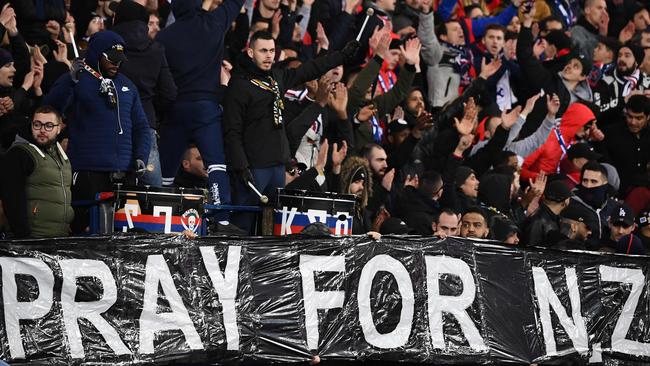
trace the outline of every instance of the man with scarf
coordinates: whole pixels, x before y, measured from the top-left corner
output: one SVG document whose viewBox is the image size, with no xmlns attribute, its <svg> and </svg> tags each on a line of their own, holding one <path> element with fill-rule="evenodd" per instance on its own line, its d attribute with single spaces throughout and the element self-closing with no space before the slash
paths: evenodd
<svg viewBox="0 0 650 366">
<path fill-rule="evenodd" d="M 587 79 L 591 88 L 594 89 L 605 75 L 611 75 L 616 67 L 616 56 L 621 45 L 618 41 L 613 38 L 607 37 L 600 37 L 597 47 L 593 50 L 593 65 Z"/>
<path fill-rule="evenodd" d="M 342 51 L 334 52 L 305 63 L 295 69 L 273 68 L 276 49 L 274 40 L 271 34 L 265 31 L 257 31 L 251 38 L 246 54 L 242 54 L 228 86 L 224 101 L 224 141 L 227 160 L 236 181 L 234 203 L 241 205 L 252 205 L 258 203 L 258 198 L 248 185 L 253 183 L 257 190 L 268 196 L 274 195 L 277 188 L 282 188 L 285 184 L 285 164 L 290 158 L 289 144 L 285 128 L 283 97 L 288 89 L 304 82 L 315 79 L 354 56 L 358 50 L 358 42 L 354 41 L 347 44 Z M 245 230 L 250 230 L 253 217 L 249 214 L 242 214 L 232 218 L 236 225 Z"/>
<path fill-rule="evenodd" d="M 85 60 L 76 60 L 70 72 L 60 77 L 44 99 L 44 104 L 50 105 L 66 114 L 70 140 L 67 151 L 74 174 L 72 190 L 73 200 L 94 200 L 97 192 L 113 190 L 113 183 L 118 181 L 131 183 L 135 182 L 135 174 L 142 175 L 145 171 L 150 149 L 151 139 L 148 122 L 135 84 L 119 72 L 120 64 L 127 59 L 124 53 L 124 39 L 112 31 L 100 31 L 91 36 Z M 80 232 L 85 230 L 89 223 L 88 207 L 76 207 L 75 220 L 72 225 L 73 232 Z"/>
<path fill-rule="evenodd" d="M 574 189 L 572 199 L 595 213 L 599 219 L 599 227 L 592 234 L 590 242 L 595 244 L 602 239 L 607 237 L 608 233 L 608 220 L 618 202 L 612 196 L 613 190 L 608 181 L 606 168 L 595 160 L 583 165 L 580 183 Z"/>
<path fill-rule="evenodd" d="M 631 95 L 644 90 L 646 86 L 639 82 L 641 74 L 639 66 L 643 61 L 644 57 L 644 51 L 641 47 L 631 44 L 625 44 L 619 49 L 616 61 L 616 67 L 611 75 L 605 75 L 594 89 L 594 103 L 599 107 L 602 114 L 601 120 L 605 123 L 612 124 L 618 124 L 615 122 L 622 122 L 622 113 L 625 103 Z"/>
</svg>

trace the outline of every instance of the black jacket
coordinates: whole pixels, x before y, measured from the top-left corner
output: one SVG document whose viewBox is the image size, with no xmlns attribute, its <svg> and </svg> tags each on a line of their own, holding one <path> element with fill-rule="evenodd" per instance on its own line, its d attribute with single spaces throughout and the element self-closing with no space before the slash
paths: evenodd
<svg viewBox="0 0 650 366">
<path fill-rule="evenodd" d="M 612 163 L 616 168 L 620 178 L 621 184 L 619 189 L 619 193 L 623 198 L 629 188 L 635 186 L 644 186 L 648 184 L 648 175 L 645 170 L 650 160 L 650 129 L 647 127 L 640 131 L 639 137 L 629 131 L 626 124 L 616 124 L 605 130 L 605 139 L 594 145 L 599 152 L 603 154 L 605 160 Z"/>
<path fill-rule="evenodd" d="M 398 196 L 398 200 L 395 204 L 395 215 L 403 220 L 409 228 L 414 230 L 418 235 L 433 235 L 432 225 L 433 218 L 440 210 L 438 203 L 430 198 L 425 196 L 416 189 L 408 185 Z"/>
<path fill-rule="evenodd" d="M 284 96 L 286 90 L 296 85 L 315 79 L 332 68 L 343 63 L 343 55 L 339 52 L 334 52 L 320 58 L 304 63 L 296 69 L 273 69 L 269 72 L 263 72 L 246 56 L 242 55 L 240 63 L 234 72 L 224 99 L 224 140 L 228 164 L 232 170 L 241 170 L 247 168 L 262 168 L 284 164 L 290 159 L 290 152 L 285 123 L 276 128 L 274 121 L 273 108 L 275 97 L 273 92 L 265 90 L 255 84 L 250 80 L 255 79 L 263 81 L 273 78 L 278 84 L 280 95 Z"/>
<path fill-rule="evenodd" d="M 128 59 L 119 70 L 132 81 L 138 89 L 144 111 L 151 127 L 156 128 L 158 119 L 167 109 L 176 98 L 177 90 L 166 59 L 164 47 L 160 43 L 151 41 L 147 36 L 148 29 L 147 24 L 141 21 L 130 21 L 115 25 L 112 29 L 124 38 L 126 44 L 125 53 Z"/>
<path fill-rule="evenodd" d="M 549 239 L 549 234 L 552 230 L 559 231 L 559 216 L 555 214 L 545 205 L 541 204 L 538 210 L 523 223 L 523 232 L 522 243 L 526 246 L 542 246 L 549 247 L 554 243 Z"/>
</svg>

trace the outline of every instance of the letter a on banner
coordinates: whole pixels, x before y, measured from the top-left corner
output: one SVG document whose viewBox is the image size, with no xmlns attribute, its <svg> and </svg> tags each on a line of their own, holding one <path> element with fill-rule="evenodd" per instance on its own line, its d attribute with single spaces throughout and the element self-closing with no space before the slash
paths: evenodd
<svg viewBox="0 0 650 366">
<path fill-rule="evenodd" d="M 613 267 L 602 265 L 599 268 L 602 281 L 611 282 L 618 282 L 632 285 L 630 293 L 624 305 L 611 336 L 611 343 L 612 351 L 639 356 L 650 356 L 650 344 L 626 339 L 627 334 L 633 319 L 645 281 L 645 277 L 641 269 L 637 269 Z"/>
<path fill-rule="evenodd" d="M 18 359 L 25 358 L 25 354 L 20 331 L 19 321 L 23 319 L 31 320 L 40 318 L 48 314 L 52 306 L 53 298 L 54 277 L 52 272 L 46 263 L 38 259 L 30 258 L 0 258 L 0 266 L 2 269 L 2 286 L 4 313 L 4 317 L 10 353 L 13 358 Z M 38 298 L 32 301 L 25 302 L 17 300 L 18 293 L 16 279 L 16 274 L 28 275 L 33 277 L 36 281 L 38 289 Z"/>
<path fill-rule="evenodd" d="M 316 291 L 314 276 L 314 272 L 345 272 L 345 258 L 342 256 L 322 256 L 300 255 L 300 262 L 299 266 L 302 279 L 303 299 L 305 314 L 305 324 L 307 339 L 307 344 L 310 350 L 318 349 L 319 340 L 318 323 L 318 309 L 326 309 L 341 308 L 344 303 L 344 291 Z"/>
<path fill-rule="evenodd" d="M 154 354 L 154 342 L 155 334 L 160 331 L 181 329 L 191 350 L 203 350 L 203 345 L 186 308 L 175 286 L 169 269 L 162 255 L 149 255 L 147 259 L 144 289 L 143 309 L 140 318 L 140 342 L 139 354 Z M 160 284 L 172 311 L 164 313 L 157 313 L 158 288 Z"/>
<path fill-rule="evenodd" d="M 487 351 L 488 348 L 475 325 L 466 310 L 473 304 L 476 292 L 476 287 L 471 270 L 465 262 L 459 259 L 443 256 L 425 256 L 427 275 L 428 309 L 429 325 L 434 348 L 445 349 L 443 329 L 443 312 L 452 314 L 458 322 L 471 348 L 477 351 Z M 461 294 L 457 296 L 440 295 L 440 287 L 439 283 L 441 274 L 451 274 L 457 276 L 461 279 L 463 289 Z"/>
<path fill-rule="evenodd" d="M 540 267 L 532 267 L 535 292 L 539 308 L 539 314 L 542 327 L 546 350 L 546 354 L 550 356 L 558 355 L 551 319 L 550 308 L 554 310 L 562 326 L 571 340 L 575 349 L 578 353 L 583 354 L 589 351 L 588 344 L 588 336 L 584 320 L 581 313 L 581 303 L 576 273 L 574 268 L 566 268 L 565 273 L 572 312 L 573 320 L 568 317 L 566 310 L 562 305 L 557 295 L 554 291 L 544 269 Z"/>
<path fill-rule="evenodd" d="M 227 262 L 224 275 L 222 273 L 213 247 L 205 246 L 200 248 L 204 263 L 214 287 L 222 304 L 225 333 L 226 333 L 227 350 L 239 350 L 239 332 L 237 322 L 237 317 L 236 304 L 241 246 L 228 246 Z"/>
<path fill-rule="evenodd" d="M 411 279 L 407 270 L 401 262 L 387 255 L 377 255 L 370 260 L 363 268 L 360 275 L 358 293 L 358 301 L 359 319 L 365 339 L 370 344 L 376 347 L 383 348 L 394 348 L 403 346 L 407 343 L 411 331 L 414 312 L 414 292 Z M 385 334 L 379 333 L 375 325 L 371 309 L 370 298 L 370 294 L 373 280 L 375 276 L 379 271 L 385 271 L 391 273 L 394 277 L 397 283 L 399 292 L 401 297 L 402 305 L 399 322 L 393 331 Z"/>
<path fill-rule="evenodd" d="M 89 321 L 102 335 L 109 346 L 116 354 L 121 355 L 131 354 L 130 350 L 125 345 L 117 332 L 101 315 L 109 309 L 117 301 L 117 290 L 114 278 L 108 266 L 104 262 L 97 260 L 68 259 L 59 261 L 62 270 L 63 282 L 61 293 L 61 303 L 64 322 L 72 358 L 84 358 L 84 352 L 78 319 L 83 318 Z M 101 298 L 97 301 L 83 302 L 75 302 L 77 290 L 77 279 L 81 277 L 92 277 L 98 279 L 102 285 L 103 291 Z"/>
</svg>

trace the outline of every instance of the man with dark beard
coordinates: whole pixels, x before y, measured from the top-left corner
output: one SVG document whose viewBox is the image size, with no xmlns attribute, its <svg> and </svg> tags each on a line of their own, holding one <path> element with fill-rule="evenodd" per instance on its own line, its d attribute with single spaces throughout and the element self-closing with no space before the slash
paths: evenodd
<svg viewBox="0 0 650 366">
<path fill-rule="evenodd" d="M 616 67 L 611 75 L 605 75 L 594 89 L 594 103 L 599 107 L 602 114 L 601 122 L 599 127 L 602 128 L 604 124 L 615 124 L 620 121 L 623 114 L 621 113 L 628 98 L 638 90 L 643 90 L 644 87 L 640 81 L 641 72 L 638 67 L 643 61 L 645 55 L 644 51 L 641 47 L 630 44 L 626 44 L 619 49 L 616 61 Z"/>
<path fill-rule="evenodd" d="M 3 171 L 10 172 L 11 178 L 3 181 L 2 199 L 6 213 L 14 238 L 31 237 L 40 238 L 44 237 L 67 236 L 73 216 L 71 204 L 71 190 L 72 175 L 70 161 L 56 140 L 61 130 L 61 115 L 51 107 L 43 106 L 36 109 L 28 132 L 17 136 L 4 161 Z"/>
</svg>

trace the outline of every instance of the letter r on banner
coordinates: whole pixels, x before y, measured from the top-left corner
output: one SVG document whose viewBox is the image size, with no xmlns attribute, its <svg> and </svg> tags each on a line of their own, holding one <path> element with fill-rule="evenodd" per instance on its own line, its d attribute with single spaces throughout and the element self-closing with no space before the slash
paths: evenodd
<svg viewBox="0 0 650 366">
<path fill-rule="evenodd" d="M 20 331 L 19 320 L 24 319 L 32 320 L 40 318 L 48 314 L 52 306 L 53 300 L 53 295 L 54 277 L 50 268 L 41 260 L 32 258 L 0 258 L 0 266 L 2 269 L 2 286 L 4 313 L 4 317 L 10 353 L 12 358 L 19 359 L 25 358 L 25 354 Z M 17 295 L 18 295 L 16 279 L 17 274 L 27 275 L 31 276 L 36 280 L 38 289 L 38 298 L 29 302 L 18 301 Z"/>
<path fill-rule="evenodd" d="M 478 351 L 487 351 L 488 348 L 475 325 L 466 310 L 475 301 L 476 287 L 472 273 L 467 263 L 459 259 L 443 256 L 425 256 L 427 275 L 428 307 L 429 325 L 434 348 L 445 349 L 443 329 L 443 312 L 452 314 L 458 322 L 471 348 Z M 463 289 L 461 295 L 455 296 L 441 295 L 439 283 L 441 274 L 451 274 L 457 276 L 461 279 Z"/>
<path fill-rule="evenodd" d="M 305 325 L 307 336 L 307 344 L 310 349 L 318 349 L 319 340 L 318 323 L 318 309 L 330 309 L 343 307 L 344 301 L 344 291 L 316 291 L 315 287 L 314 272 L 345 272 L 345 257 L 341 256 L 322 256 L 300 255 L 299 267 L 302 279 L 303 300 L 305 312 Z"/>
<path fill-rule="evenodd" d="M 602 281 L 611 282 L 620 282 L 626 284 L 632 284 L 630 294 L 626 300 L 611 336 L 611 343 L 612 351 L 639 356 L 650 356 L 650 344 L 632 340 L 626 338 L 629 329 L 633 319 L 645 281 L 645 277 L 641 269 L 623 268 L 600 265 L 599 268 Z"/>
<path fill-rule="evenodd" d="M 540 267 L 532 267 L 532 271 L 536 296 L 539 308 L 539 314 L 542 327 L 546 350 L 546 354 L 550 356 L 558 355 L 551 319 L 550 308 L 554 310 L 562 326 L 571 340 L 576 351 L 582 354 L 589 351 L 588 344 L 588 336 L 584 320 L 581 313 L 581 303 L 576 273 L 575 268 L 565 268 L 565 272 L 573 319 L 569 318 L 557 295 L 554 291 L 544 269 Z"/>
<path fill-rule="evenodd" d="M 414 312 L 414 292 L 411 279 L 409 273 L 402 263 L 395 259 L 387 255 L 382 254 L 374 257 L 364 266 L 361 272 L 357 297 L 358 297 L 359 319 L 364 336 L 367 342 L 375 347 L 384 348 L 394 348 L 404 346 L 408 341 L 411 331 Z M 401 298 L 402 305 L 399 322 L 393 331 L 383 334 L 378 332 L 373 318 L 370 301 L 370 294 L 373 280 L 375 276 L 379 271 L 383 271 L 390 272 L 394 277 L 397 283 Z"/>
<path fill-rule="evenodd" d="M 78 318 L 84 318 L 93 324 L 96 329 L 100 332 L 109 346 L 119 355 L 132 354 L 126 346 L 115 329 L 100 315 L 109 309 L 117 301 L 117 290 L 114 278 L 108 266 L 104 262 L 96 260 L 68 259 L 59 261 L 62 270 L 63 282 L 61 293 L 61 304 L 66 332 L 72 358 L 84 358 L 84 352 L 81 333 L 78 322 Z M 88 302 L 75 302 L 77 290 L 77 281 L 78 277 L 92 277 L 97 279 L 102 283 L 103 293 L 99 300 Z"/>
<path fill-rule="evenodd" d="M 238 282 L 239 267 L 241 251 L 241 246 L 229 246 L 225 271 L 225 275 L 222 273 L 213 247 L 203 245 L 200 249 L 204 263 L 214 287 L 222 304 L 225 333 L 226 333 L 227 350 L 239 350 L 239 332 L 237 322 L 237 316 L 236 305 Z"/>
</svg>

